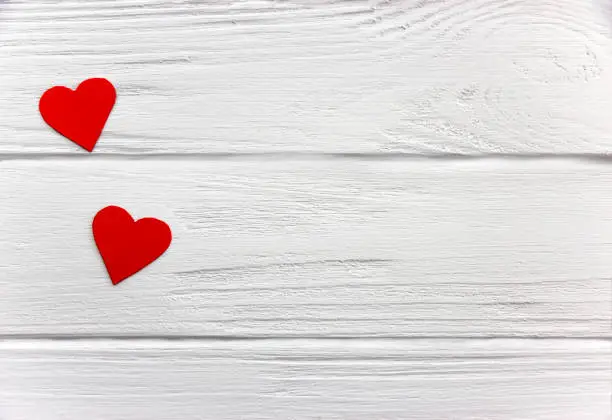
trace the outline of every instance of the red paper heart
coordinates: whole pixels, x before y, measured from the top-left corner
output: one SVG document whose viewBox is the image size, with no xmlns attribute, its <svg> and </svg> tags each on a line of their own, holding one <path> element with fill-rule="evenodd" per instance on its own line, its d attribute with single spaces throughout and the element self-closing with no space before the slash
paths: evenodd
<svg viewBox="0 0 612 420">
<path fill-rule="evenodd" d="M 166 251 L 172 239 L 171 230 L 165 222 L 154 218 L 145 218 L 135 221 L 125 209 L 115 206 L 108 206 L 98 212 L 94 218 L 92 226 L 95 241 L 111 279 L 112 283 L 115 285 L 139 271 L 154 261 Z"/>
<path fill-rule="evenodd" d="M 92 78 L 84 81 L 74 91 L 66 87 L 58 86 L 48 89 L 41 97 L 39 103 L 39 109 L 44 121 L 56 131 L 90 152 L 93 150 L 115 103 L 116 95 L 115 89 L 111 82 L 103 78 Z"/>
</svg>

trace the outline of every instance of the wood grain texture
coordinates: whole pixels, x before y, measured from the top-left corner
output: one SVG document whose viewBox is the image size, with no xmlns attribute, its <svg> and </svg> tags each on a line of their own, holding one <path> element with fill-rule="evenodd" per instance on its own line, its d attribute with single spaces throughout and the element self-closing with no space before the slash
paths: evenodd
<svg viewBox="0 0 612 420">
<path fill-rule="evenodd" d="M 612 212 L 612 165 L 604 161 L 522 159 L 527 155 L 609 154 L 612 150 L 612 6 L 605 0 L 199 1 L 195 0 L 0 1 L 0 420 L 404 419 L 417 420 L 612 420 Z M 95 212 L 109 204 L 124 205 L 135 217 L 158 216 L 171 225 L 175 239 L 166 256 L 117 287 L 112 287 L 93 243 L 90 227 Z M 105 76 L 117 86 L 119 99 L 94 156 L 87 155 L 45 126 L 36 109 L 39 96 L 52 85 L 76 86 L 83 78 Z M 406 155 L 519 155 L 517 160 L 409 159 Z"/>
<path fill-rule="evenodd" d="M 340 419 L 363 420 L 379 419 L 444 420 L 610 420 L 610 343 L 600 341 L 560 340 L 302 340 L 263 340 L 195 342 L 126 341 L 23 341 L 0 343 L 0 418 L 13 420 L 59 419 L 122 420 L 179 419 L 183 420 L 254 419 Z"/>
<path fill-rule="evenodd" d="M 0 162 L 0 183 L 2 234 L 0 238 L 0 333 L 9 336 L 41 334 L 131 336 L 163 335 L 260 337 L 407 336 L 478 337 L 487 336 L 610 337 L 612 254 L 612 168 L 608 164 L 549 161 L 524 162 L 493 160 L 434 162 L 345 159 L 279 161 L 227 160 L 129 160 L 119 161 L 87 156 L 83 159 L 13 160 Z M 95 212 L 109 204 L 122 205 L 137 218 L 152 216 L 164 219 L 173 229 L 174 240 L 168 253 L 150 267 L 116 287 L 111 286 L 92 240 L 90 226 Z"/>
<path fill-rule="evenodd" d="M 612 11 L 604 0 L 301 1 L 86 1 L 7 1 L 0 2 L 0 110 L 0 153 L 68 153 L 79 149 L 47 128 L 37 112 L 37 100 L 46 89 L 57 84 L 75 87 L 83 78 L 106 76 L 117 85 L 119 98 L 96 153 L 264 153 L 268 152 L 462 154 L 612 153 L 612 119 L 608 115 L 612 105 L 612 42 L 611 37 Z"/>
</svg>

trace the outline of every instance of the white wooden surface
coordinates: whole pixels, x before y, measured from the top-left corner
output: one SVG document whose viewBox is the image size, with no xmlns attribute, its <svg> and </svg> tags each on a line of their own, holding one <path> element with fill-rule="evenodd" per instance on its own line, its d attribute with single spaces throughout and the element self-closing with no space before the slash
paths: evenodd
<svg viewBox="0 0 612 420">
<path fill-rule="evenodd" d="M 8 160 L 0 163 L 3 231 L 1 240 L 0 297 L 4 381 L 0 389 L 8 419 L 76 417 L 146 419 L 157 413 L 163 418 L 279 418 L 606 419 L 610 411 L 610 349 L 612 221 L 610 216 L 612 168 L 605 163 L 548 160 L 520 161 L 488 160 L 440 162 L 346 158 L 254 161 L 250 159 L 200 160 L 105 159 L 104 157 Z M 164 218 L 174 229 L 174 243 L 167 255 L 118 287 L 111 287 L 92 242 L 88 224 L 98 208 L 111 201 L 132 210 L 137 217 L 152 216 Z"/>
<path fill-rule="evenodd" d="M 612 38 L 612 7 L 605 0 L 287 1 L 0 1 L 0 420 L 182 420 L 221 419 L 612 420 L 612 165 L 604 155 L 612 150 Z M 100 207 L 121 204 L 137 217 L 155 216 L 167 220 L 174 232 L 173 245 L 159 261 L 114 288 L 110 284 L 91 238 L 90 221 Z M 90 76 L 106 76 L 118 86 L 118 102 L 95 153 L 89 156 L 45 126 L 36 110 L 39 95 L 51 85 L 73 85 Z"/>
<path fill-rule="evenodd" d="M 0 368 L 5 373 L 0 390 L 0 417 L 18 420 L 45 419 L 55 420 L 86 418 L 92 420 L 123 419 L 143 420 L 158 419 L 302 419 L 406 419 L 425 420 L 488 419 L 607 420 L 610 406 L 609 345 L 596 341 L 558 340 L 375 340 L 351 340 L 173 341 L 76 341 L 46 342 L 18 341 L 0 345 Z"/>
<path fill-rule="evenodd" d="M 105 76 L 118 87 L 117 111 L 112 115 L 96 153 L 177 153 L 346 152 L 434 154 L 527 153 L 611 153 L 612 149 L 611 40 L 612 11 L 607 0 L 452 0 L 336 1 L 326 0 L 262 1 L 148 1 L 130 0 L 108 1 L 4 1 L 0 3 L 0 110 L 0 153 L 72 153 L 80 150 L 41 125 L 36 100 L 46 88 L 56 84 L 75 86 L 86 77 Z"/>
<path fill-rule="evenodd" d="M 368 161 L 353 159 L 254 161 L 250 160 L 200 161 L 107 160 L 94 158 L 0 162 L 1 219 L 5 225 L 0 239 L 2 304 L 0 334 L 146 334 L 280 336 L 360 335 L 419 336 L 547 336 L 598 337 L 609 335 L 611 309 L 612 241 L 612 165 L 547 161 L 488 161 L 448 162 Z M 97 210 L 108 204 L 119 204 L 138 217 L 155 216 L 163 219 L 173 228 L 173 243 L 167 255 L 141 273 L 116 287 L 111 286 L 91 238 L 91 221 Z"/>
</svg>

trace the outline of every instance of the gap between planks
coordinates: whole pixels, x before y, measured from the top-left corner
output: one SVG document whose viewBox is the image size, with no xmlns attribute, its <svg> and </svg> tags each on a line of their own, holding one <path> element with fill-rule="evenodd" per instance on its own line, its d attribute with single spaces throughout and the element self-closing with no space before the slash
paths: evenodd
<svg viewBox="0 0 612 420">
<path fill-rule="evenodd" d="M 607 163 L 612 162 L 612 154 L 598 153 L 521 153 L 513 154 L 509 153 L 470 155 L 447 153 L 425 155 L 412 153 L 392 152 L 368 153 L 353 152 L 339 153 L 313 152 L 243 152 L 179 153 L 99 153 L 95 152 L 85 153 L 79 149 L 72 152 L 48 153 L 0 153 L 0 161 L 30 161 L 49 160 L 54 161 L 91 159 L 96 161 L 129 160 L 165 161 L 232 160 L 269 161 L 298 160 L 310 161 L 323 160 L 350 160 L 395 161 L 400 160 L 425 162 L 434 161 L 483 161 L 487 162 L 506 161 L 531 161 L 535 160 L 552 161 Z"/>
<path fill-rule="evenodd" d="M 321 347 L 380 347 L 409 345 L 414 346 L 422 346 L 427 349 L 437 348 L 455 344 L 469 346 L 499 348 L 516 348 L 533 346 L 539 348 L 543 346 L 560 346 L 567 349 L 577 346 L 586 346 L 612 354 L 612 337 L 574 337 L 504 336 L 425 336 L 307 336 L 268 336 L 254 337 L 242 336 L 146 335 L 100 335 L 34 334 L 12 335 L 2 334 L 0 338 L 0 351 L 31 348 L 40 350 L 57 348 L 87 348 L 91 345 L 99 349 L 129 346 L 140 348 L 156 345 L 172 348 L 207 346 L 237 346 L 237 348 L 249 348 L 253 346 L 263 349 L 270 345 L 282 345 L 288 348 L 316 346 Z"/>
<path fill-rule="evenodd" d="M 127 342 L 135 341 L 144 342 L 148 341 L 187 342 L 221 342 L 225 341 L 246 342 L 314 340 L 322 342 L 347 342 L 351 341 L 368 342 L 386 342 L 409 341 L 413 342 L 424 341 L 505 341 L 571 341 L 612 342 L 612 336 L 549 336 L 527 335 L 483 335 L 465 336 L 431 335 L 398 336 L 390 335 L 315 335 L 311 334 L 291 335 L 266 335 L 256 336 L 234 335 L 192 335 L 178 334 L 170 335 L 140 334 L 136 335 L 118 334 L 42 334 L 0 334 L 0 343 L 9 342 L 19 342 L 36 341 L 47 342 L 68 341 Z"/>
</svg>

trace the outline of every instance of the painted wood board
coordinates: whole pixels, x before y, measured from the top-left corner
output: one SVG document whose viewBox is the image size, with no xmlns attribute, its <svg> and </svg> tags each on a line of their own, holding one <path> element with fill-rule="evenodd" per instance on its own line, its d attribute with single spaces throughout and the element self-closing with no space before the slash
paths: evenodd
<svg viewBox="0 0 612 420">
<path fill-rule="evenodd" d="M 18 340 L 0 343 L 0 418 L 13 420 L 85 418 L 92 420 L 209 419 L 384 419 L 445 420 L 468 419 L 506 420 L 609 420 L 610 411 L 610 343 L 599 340 L 320 340 L 297 339 L 292 340 L 194 341 L 137 341 L 93 340 L 71 341 Z"/>
<path fill-rule="evenodd" d="M 612 11 L 604 0 L 316 1 L 111 1 L 9 1 L 0 1 L 0 154 L 66 154 L 79 149 L 47 128 L 37 112 L 37 99 L 52 85 L 76 86 L 83 78 L 106 76 L 117 85 L 119 100 L 95 153 L 104 154 L 312 153 L 499 154 L 587 154 L 612 152 L 612 94 L 612 41 L 611 37 Z"/>
<path fill-rule="evenodd" d="M 540 161 L 478 160 L 449 162 L 339 158 L 322 160 L 227 159 L 223 160 L 117 159 L 88 156 L 82 159 L 6 160 L 0 163 L 0 221 L 0 334 L 7 336 L 165 336 L 318 337 L 350 336 L 419 337 L 610 337 L 612 256 L 612 167 L 604 163 L 557 160 Z M 115 288 L 111 285 L 91 237 L 90 223 L 97 210 L 111 204 L 122 205 L 137 218 L 151 216 L 163 219 L 173 228 L 174 240 L 168 252 L 152 265 Z"/>
</svg>

